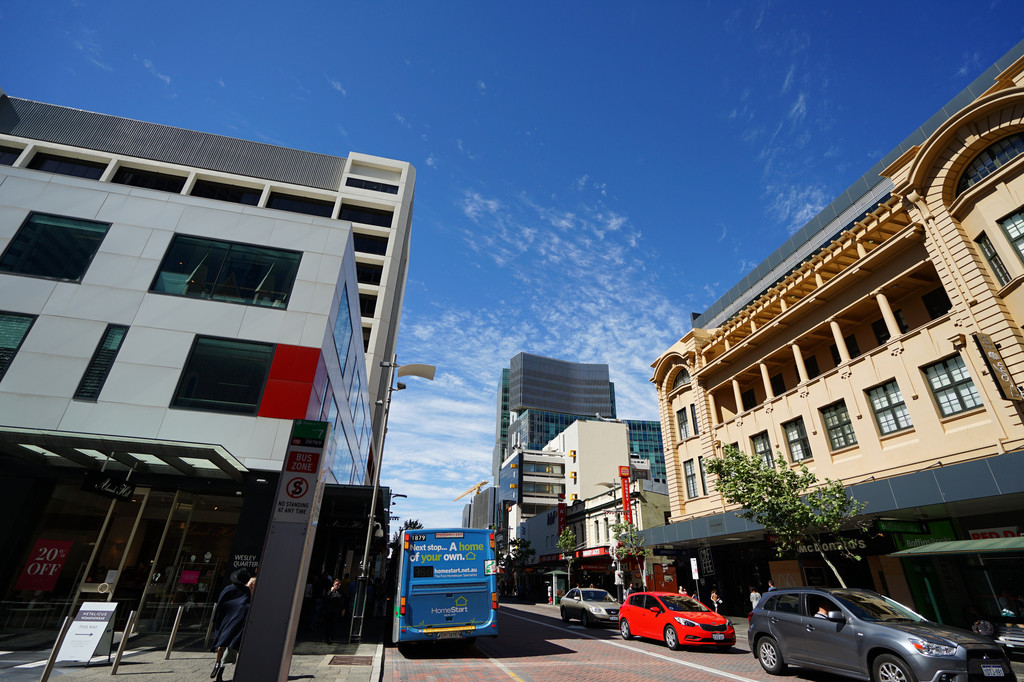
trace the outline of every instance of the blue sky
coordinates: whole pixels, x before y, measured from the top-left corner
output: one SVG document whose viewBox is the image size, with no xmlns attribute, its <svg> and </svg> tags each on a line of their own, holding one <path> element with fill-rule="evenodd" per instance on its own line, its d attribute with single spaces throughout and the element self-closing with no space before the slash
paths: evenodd
<svg viewBox="0 0 1024 682">
<path fill-rule="evenodd" d="M 521 350 L 568 360 L 609 363 L 621 418 L 657 419 L 650 363 L 689 328 L 689 313 L 700 312 L 1024 36 L 1024 4 L 1020 0 L 903 2 L 532 2 L 123 2 L 116 0 L 1 2 L 0 87 L 12 96 L 341 156 L 353 151 L 406 160 L 417 168 L 412 255 L 398 350 L 399 362 L 426 362 L 439 367 L 435 382 L 411 378 L 393 403 L 382 481 L 409 498 L 396 501 L 393 513 L 431 525 L 458 525 L 463 502 L 452 499 L 490 474 L 497 381 L 510 358 Z"/>
</svg>

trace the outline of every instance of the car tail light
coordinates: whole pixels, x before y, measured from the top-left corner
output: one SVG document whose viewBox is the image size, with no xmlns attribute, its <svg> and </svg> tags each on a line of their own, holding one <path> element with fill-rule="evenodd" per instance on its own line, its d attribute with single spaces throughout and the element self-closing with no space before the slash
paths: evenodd
<svg viewBox="0 0 1024 682">
<path fill-rule="evenodd" d="M 495 548 L 495 544 L 494 533 L 490 533 L 490 546 L 493 550 Z"/>
<path fill-rule="evenodd" d="M 498 603 L 498 596 L 497 592 L 492 592 L 492 610 L 496 610 L 499 608 Z"/>
<path fill-rule="evenodd" d="M 400 602 L 400 606 L 399 611 L 400 615 L 404 616 L 406 611 L 406 597 L 402 596 Z"/>
<path fill-rule="evenodd" d="M 410 537 L 407 533 L 404 536 L 404 541 L 403 546 L 405 550 L 408 550 L 410 545 Z"/>
</svg>

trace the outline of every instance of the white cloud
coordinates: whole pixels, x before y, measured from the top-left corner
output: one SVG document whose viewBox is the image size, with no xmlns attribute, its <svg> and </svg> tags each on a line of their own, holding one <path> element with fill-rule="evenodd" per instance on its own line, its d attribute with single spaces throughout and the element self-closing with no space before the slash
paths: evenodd
<svg viewBox="0 0 1024 682">
<path fill-rule="evenodd" d="M 339 92 L 343 95 L 347 95 L 347 92 L 340 82 L 330 77 L 325 74 L 325 77 L 331 86 L 334 90 Z"/>
<path fill-rule="evenodd" d="M 217 81 L 218 85 L 222 88 L 225 88 L 226 86 L 225 81 L 222 79 L 218 79 Z"/>
<path fill-rule="evenodd" d="M 482 94 L 486 94 L 486 85 L 482 80 L 478 80 L 476 84 L 477 88 L 481 95 Z"/>
<path fill-rule="evenodd" d="M 429 155 L 425 161 L 426 165 L 432 168 L 437 167 L 437 160 L 433 155 Z"/>
<path fill-rule="evenodd" d="M 147 71 L 157 78 L 165 83 L 165 85 L 170 85 L 171 81 L 170 77 L 161 73 L 156 69 L 151 60 L 147 59 L 143 59 L 143 64 Z"/>
<path fill-rule="evenodd" d="M 790 109 L 789 116 L 794 125 L 799 124 L 805 118 L 807 110 L 806 95 L 805 93 L 801 92 Z"/>
<path fill-rule="evenodd" d="M 91 63 L 105 71 L 112 72 L 113 68 L 103 60 L 102 47 L 96 39 L 96 32 L 92 29 L 85 27 L 80 27 L 77 36 L 72 39 L 72 45 L 78 50 L 84 53 Z"/>
<path fill-rule="evenodd" d="M 394 118 L 405 128 L 411 130 L 412 128 L 411 123 L 410 125 L 402 114 L 396 113 Z"/>
</svg>

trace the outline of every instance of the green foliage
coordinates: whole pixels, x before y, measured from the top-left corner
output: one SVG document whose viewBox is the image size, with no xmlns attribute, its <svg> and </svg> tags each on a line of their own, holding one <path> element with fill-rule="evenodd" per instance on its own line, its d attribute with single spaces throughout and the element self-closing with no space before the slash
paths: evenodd
<svg viewBox="0 0 1024 682">
<path fill-rule="evenodd" d="M 652 551 L 644 546 L 644 538 L 633 523 L 618 522 L 611 525 L 612 535 L 617 543 L 616 553 L 619 557 L 640 559 L 652 555 Z"/>
<path fill-rule="evenodd" d="M 575 562 L 575 551 L 577 540 L 575 532 L 571 529 L 567 527 L 559 534 L 557 545 L 567 563 L 567 584 L 572 585 L 571 579 L 572 567 Z"/>
<path fill-rule="evenodd" d="M 852 559 L 859 559 L 846 540 L 837 535 L 843 528 L 854 525 L 851 520 L 867 506 L 849 496 L 840 480 L 827 479 L 820 483 L 804 464 L 792 469 L 779 454 L 773 465 L 768 465 L 759 454 L 748 455 L 731 446 L 726 446 L 722 456 L 705 463 L 707 470 L 718 478 L 717 489 L 727 503 L 738 504 L 743 508 L 737 515 L 763 526 L 775 535 L 776 549 L 779 556 L 796 549 L 798 545 L 810 539 L 820 547 L 819 536 L 823 534 L 834 535 L 842 545 L 841 552 Z"/>
<path fill-rule="evenodd" d="M 511 570 L 515 573 L 522 573 L 530 558 L 536 554 L 529 540 L 521 539 L 514 539 L 509 542 L 509 551 L 503 560 L 503 565 L 507 570 Z"/>
<path fill-rule="evenodd" d="M 393 533 L 389 546 L 390 552 L 392 556 L 397 555 L 400 548 L 404 532 L 408 530 L 423 529 L 422 523 L 414 519 L 406 519 L 402 524 L 399 530 Z"/>
</svg>

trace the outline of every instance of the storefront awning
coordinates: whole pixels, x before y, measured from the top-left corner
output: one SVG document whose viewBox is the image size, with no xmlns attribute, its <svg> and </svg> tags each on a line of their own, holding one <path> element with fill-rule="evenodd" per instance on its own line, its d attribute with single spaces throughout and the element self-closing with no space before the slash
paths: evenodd
<svg viewBox="0 0 1024 682">
<path fill-rule="evenodd" d="M 889 556 L 906 557 L 967 554 L 987 554 L 1005 552 L 1024 551 L 1024 537 L 1006 537 L 1000 538 L 936 542 L 899 551 Z"/>
</svg>

